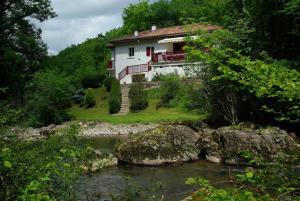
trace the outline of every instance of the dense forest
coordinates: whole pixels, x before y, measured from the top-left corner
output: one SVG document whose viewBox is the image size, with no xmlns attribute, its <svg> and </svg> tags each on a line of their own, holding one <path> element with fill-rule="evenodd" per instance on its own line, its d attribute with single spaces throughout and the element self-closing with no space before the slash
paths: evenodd
<svg viewBox="0 0 300 201">
<path fill-rule="evenodd" d="M 115 28 L 79 44 L 68 47 L 54 56 L 48 56 L 47 46 L 41 39 L 42 30 L 32 23 L 31 18 L 42 22 L 57 16 L 49 0 L 1 0 L 0 5 L 0 136 L 8 131 L 10 126 L 41 127 L 51 124 L 59 124 L 73 118 L 67 111 L 73 104 L 72 96 L 78 91 L 85 90 L 95 100 L 94 89 L 102 85 L 117 89 L 115 98 L 113 88 L 108 97 L 110 104 L 120 103 L 120 83 L 107 78 L 106 66 L 110 56 L 109 41 L 118 37 L 131 34 L 136 30 L 141 31 L 150 29 L 151 25 L 156 25 L 160 28 L 179 25 L 198 23 L 219 25 L 223 29 L 210 33 L 200 30 L 194 34 L 200 36 L 194 40 L 187 38 L 185 49 L 187 62 L 200 61 L 202 65 L 187 67 L 186 71 L 190 71 L 195 75 L 195 79 L 201 82 L 201 87 L 185 79 L 181 80 L 173 75 L 156 79 L 163 82 L 159 96 L 160 100 L 156 107 L 170 107 L 181 104 L 188 112 L 192 110 L 205 114 L 205 124 L 215 127 L 230 125 L 237 127 L 242 122 L 252 122 L 262 127 L 276 126 L 299 135 L 300 123 L 300 0 L 171 0 L 141 1 L 124 8 L 122 13 L 123 23 L 122 27 Z M 70 130 L 63 131 L 63 135 L 32 143 L 21 143 L 16 139 L 0 140 L 0 199 L 7 200 L 73 200 L 73 191 L 71 185 L 79 174 L 81 165 L 89 165 L 87 160 L 94 154 L 91 149 L 78 141 L 76 136 L 79 132 L 77 126 L 71 126 Z M 257 171 L 248 168 L 244 174 L 240 174 L 234 190 L 229 193 L 216 189 L 200 178 L 190 179 L 187 183 L 202 187 L 201 196 L 208 200 L 292 200 L 295 196 L 299 201 L 299 176 L 291 172 L 299 169 L 299 153 L 292 150 L 292 154 L 282 155 L 271 165 L 260 159 L 255 159 L 251 153 L 244 153 L 244 157 L 252 163 L 252 167 L 259 167 Z M 145 109 L 148 105 L 144 89 L 136 85 L 130 93 L 130 97 L 137 104 L 131 107 L 137 111 Z M 115 200 L 135 200 L 128 191 L 126 196 Z M 90 105 L 95 105 L 96 101 L 92 100 Z M 86 96 L 84 102 L 89 102 Z"/>
</svg>

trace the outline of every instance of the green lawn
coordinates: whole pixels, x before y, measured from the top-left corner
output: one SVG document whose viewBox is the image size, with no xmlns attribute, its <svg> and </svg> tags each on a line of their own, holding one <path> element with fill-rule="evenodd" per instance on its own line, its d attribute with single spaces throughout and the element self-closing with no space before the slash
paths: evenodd
<svg viewBox="0 0 300 201">
<path fill-rule="evenodd" d="M 87 109 L 85 108 L 81 108 L 77 105 L 74 105 L 69 111 L 70 114 L 74 116 L 77 120 L 81 120 L 83 121 L 88 120 L 92 120 L 108 122 L 113 124 L 124 123 L 139 123 L 162 122 L 170 122 L 186 120 L 196 120 L 203 119 L 206 115 L 201 115 L 190 112 L 185 112 L 180 109 L 176 108 L 164 108 L 156 109 L 156 104 L 158 101 L 158 99 L 149 99 L 149 107 L 145 110 L 141 112 L 137 113 L 130 113 L 126 116 L 115 116 L 109 114 L 108 109 L 107 95 L 104 88 L 100 88 L 95 90 L 97 97 L 97 103 L 95 107 Z"/>
</svg>

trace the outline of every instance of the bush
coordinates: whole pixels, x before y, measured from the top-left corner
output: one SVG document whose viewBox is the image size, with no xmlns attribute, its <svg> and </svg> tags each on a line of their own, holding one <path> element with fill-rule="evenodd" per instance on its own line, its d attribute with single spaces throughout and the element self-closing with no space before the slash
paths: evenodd
<svg viewBox="0 0 300 201">
<path fill-rule="evenodd" d="M 70 117 L 66 111 L 66 108 L 70 107 L 72 103 L 71 98 L 73 91 L 71 88 L 70 79 L 67 78 L 59 73 L 52 71 L 45 71 L 36 73 L 31 83 L 28 84 L 27 88 L 26 99 L 25 114 L 28 118 L 28 124 L 35 127 L 44 126 L 53 123 L 57 124 L 70 119 Z"/>
<path fill-rule="evenodd" d="M 178 76 L 171 74 L 170 75 L 164 76 L 163 81 L 161 88 L 161 94 L 160 101 L 158 104 L 161 106 L 170 106 L 170 101 L 176 98 L 177 95 L 180 89 L 180 79 Z"/>
<path fill-rule="evenodd" d="M 92 156 L 91 149 L 88 148 L 86 144 L 79 140 L 78 136 L 78 130 L 74 125 L 61 133 L 64 135 L 54 135 L 45 140 L 26 141 L 10 139 L 10 144 L 4 141 L 0 141 L 0 182 L 0 200 L 34 200 L 38 201 L 42 200 L 46 201 L 63 200 L 75 200 L 74 190 L 76 180 L 82 173 L 81 165 L 87 166 L 89 160 Z"/>
<path fill-rule="evenodd" d="M 145 93 L 143 84 L 135 84 L 130 87 L 129 95 L 130 101 L 130 110 L 135 111 L 135 112 L 143 110 L 147 108 L 148 106 L 147 94 Z"/>
<path fill-rule="evenodd" d="M 109 112 L 110 114 L 114 114 L 119 112 L 121 108 L 122 99 L 121 88 L 120 84 L 118 80 L 114 79 L 112 82 L 111 91 L 108 97 L 109 108 Z"/>
<path fill-rule="evenodd" d="M 111 90 L 112 82 L 116 79 L 112 77 L 108 77 L 106 78 L 105 78 L 103 82 L 104 86 L 105 87 L 107 92 L 110 92 Z"/>
<path fill-rule="evenodd" d="M 7 104 L 1 103 L 0 104 L 0 129 L 7 126 L 14 124 L 16 124 L 21 118 L 22 114 L 22 110 L 17 108 L 13 108 L 13 107 Z"/>
<path fill-rule="evenodd" d="M 94 91 L 92 90 L 94 89 L 88 88 L 86 92 L 85 98 L 84 99 L 84 103 L 87 107 L 88 108 L 94 107 L 96 104 L 96 96 Z"/>
<path fill-rule="evenodd" d="M 100 73 L 88 73 L 84 75 L 83 75 L 81 79 L 81 83 L 82 85 L 85 89 L 90 88 L 98 88 L 102 85 L 104 80 L 106 76 Z"/>
</svg>

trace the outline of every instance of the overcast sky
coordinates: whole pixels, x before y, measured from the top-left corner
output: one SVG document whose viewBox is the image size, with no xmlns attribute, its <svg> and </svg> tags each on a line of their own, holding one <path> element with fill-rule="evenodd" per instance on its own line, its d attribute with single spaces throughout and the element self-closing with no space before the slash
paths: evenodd
<svg viewBox="0 0 300 201">
<path fill-rule="evenodd" d="M 122 26 L 122 17 L 121 17 L 123 8 L 127 7 L 131 3 L 139 2 L 139 0 L 52 0 L 52 4 L 55 11 L 59 16 L 37 25 L 43 29 L 43 40 L 47 43 L 49 50 L 49 54 L 55 54 L 72 44 L 77 44 L 82 42 L 89 38 L 95 37 L 100 33 L 104 33 L 110 29 Z"/>
</svg>

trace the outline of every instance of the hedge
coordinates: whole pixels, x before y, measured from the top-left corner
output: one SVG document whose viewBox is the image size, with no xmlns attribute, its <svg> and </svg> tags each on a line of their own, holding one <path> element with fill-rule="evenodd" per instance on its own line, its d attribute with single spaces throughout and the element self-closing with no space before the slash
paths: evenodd
<svg viewBox="0 0 300 201">
<path fill-rule="evenodd" d="M 96 96 L 94 91 L 92 90 L 94 89 L 88 88 L 86 92 L 85 98 L 84 99 L 84 103 L 87 107 L 88 108 L 94 107 L 96 104 Z"/>
<path fill-rule="evenodd" d="M 120 82 L 118 80 L 114 79 L 112 81 L 111 89 L 110 93 L 108 97 L 109 109 L 109 113 L 111 114 L 115 114 L 119 112 L 121 108 L 122 98 Z"/>
<path fill-rule="evenodd" d="M 139 83 L 137 84 L 133 84 L 130 89 L 129 93 L 130 103 L 130 110 L 134 112 L 137 112 L 146 109 L 148 106 L 147 94 L 145 93 L 143 84 Z"/>
</svg>

